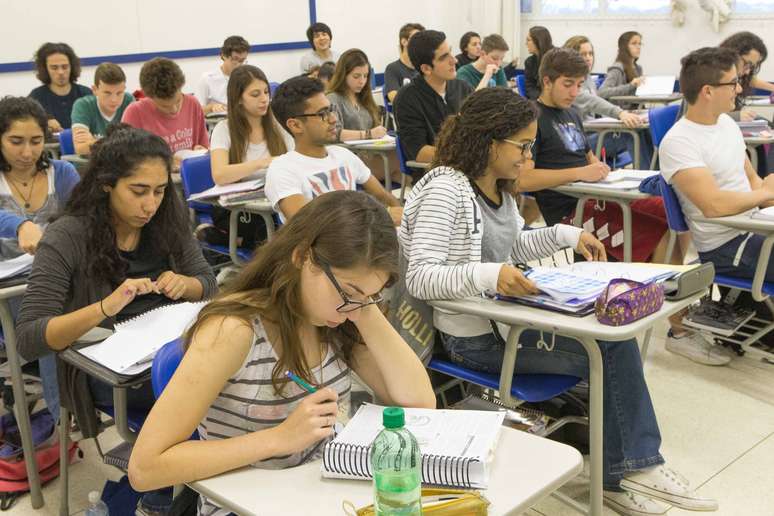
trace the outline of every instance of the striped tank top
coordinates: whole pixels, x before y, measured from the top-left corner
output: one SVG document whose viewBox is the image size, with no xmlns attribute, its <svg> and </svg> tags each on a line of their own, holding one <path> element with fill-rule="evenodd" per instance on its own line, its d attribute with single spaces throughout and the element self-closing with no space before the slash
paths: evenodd
<svg viewBox="0 0 774 516">
<path fill-rule="evenodd" d="M 208 410 L 203 421 L 198 426 L 200 438 L 209 440 L 224 439 L 277 426 L 283 422 L 308 393 L 292 382 L 287 385 L 282 396 L 275 394 L 271 381 L 272 370 L 277 362 L 277 356 L 266 335 L 260 320 L 256 319 L 254 325 L 255 337 L 251 348 L 242 366 L 227 382 L 223 389 Z M 344 362 L 336 357 L 332 347 L 328 345 L 328 350 L 321 364 L 312 370 L 312 378 L 316 385 L 330 387 L 338 393 L 338 411 L 337 420 L 342 424 L 346 423 L 349 416 L 351 383 L 350 369 Z M 282 469 L 296 466 L 320 458 L 326 441 L 322 441 L 307 449 L 287 456 L 275 457 L 255 463 L 254 467 L 269 469 Z M 199 496 L 198 513 L 203 516 L 224 516 L 230 513 L 203 496 Z"/>
</svg>

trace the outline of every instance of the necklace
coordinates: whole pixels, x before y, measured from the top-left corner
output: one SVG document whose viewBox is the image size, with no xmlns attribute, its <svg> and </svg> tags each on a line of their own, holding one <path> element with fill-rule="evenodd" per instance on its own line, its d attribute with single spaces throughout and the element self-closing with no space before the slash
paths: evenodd
<svg viewBox="0 0 774 516">
<path fill-rule="evenodd" d="M 12 186 L 23 200 L 25 210 L 29 209 L 31 205 L 30 202 L 30 198 L 31 198 L 37 176 L 37 172 L 35 172 L 32 177 L 32 181 L 26 196 L 24 194 L 21 189 L 17 186 L 16 181 L 8 176 L 7 177 L 10 181 L 11 186 Z M 21 183 L 23 187 L 28 187 L 28 182 L 23 180 Z"/>
</svg>

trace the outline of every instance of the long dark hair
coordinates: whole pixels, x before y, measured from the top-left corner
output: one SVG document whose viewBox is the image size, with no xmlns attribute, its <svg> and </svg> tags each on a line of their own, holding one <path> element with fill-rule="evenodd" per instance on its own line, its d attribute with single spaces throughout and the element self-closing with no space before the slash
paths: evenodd
<svg viewBox="0 0 774 516">
<path fill-rule="evenodd" d="M 294 256 L 303 261 L 308 257 L 318 266 L 325 265 L 335 268 L 350 269 L 361 266 L 386 272 L 390 275 L 387 286 L 394 282 L 398 273 L 398 246 L 396 233 L 386 209 L 368 194 L 350 191 L 333 191 L 319 196 L 303 207 L 266 243 L 259 248 L 251 261 L 229 285 L 200 312 L 195 323 L 185 335 L 186 347 L 198 329 L 211 317 L 235 316 L 251 326 L 257 316 L 278 326 L 282 348 L 279 358 L 272 371 L 272 383 L 276 393 L 281 394 L 285 384 L 283 373 L 290 369 L 312 384 L 311 368 L 305 359 L 298 333 L 304 317 L 300 288 L 301 269 Z M 348 320 L 335 328 L 318 328 L 320 340 L 333 346 L 336 355 L 350 365 L 354 346 L 363 343 L 355 324 Z"/>
<path fill-rule="evenodd" d="M 484 175 L 489 159 L 491 143 L 496 140 L 502 140 L 527 127 L 536 120 L 538 115 L 535 105 L 507 88 L 495 87 L 476 91 L 465 100 L 458 115 L 448 117 L 441 128 L 437 143 L 437 150 L 431 167 L 444 166 L 461 171 L 472 180 Z M 515 194 L 515 181 L 498 180 L 498 190 Z"/>
<path fill-rule="evenodd" d="M 254 80 L 263 81 L 269 89 L 269 82 L 263 71 L 253 65 L 243 65 L 233 70 L 230 76 L 227 88 L 228 108 L 228 124 L 230 140 L 229 157 L 229 164 L 242 163 L 245 159 L 251 131 L 251 127 L 244 110 L 241 99 L 244 92 Z M 261 119 L 261 125 L 269 154 L 274 157 L 284 154 L 288 150 L 282 137 L 271 107 L 270 102 L 267 112 Z"/>
<path fill-rule="evenodd" d="M 184 236 L 190 232 L 187 220 L 180 200 L 171 183 L 172 160 L 170 148 L 162 138 L 146 131 L 123 124 L 114 124 L 108 127 L 106 136 L 94 144 L 86 173 L 74 189 L 63 214 L 85 218 L 87 227 L 87 270 L 90 276 L 96 280 L 106 281 L 115 286 L 124 281 L 128 264 L 120 255 L 116 241 L 116 234 L 112 221 L 109 192 L 105 191 L 105 187 L 115 187 L 119 179 L 129 177 L 145 160 L 158 159 L 163 161 L 167 170 L 168 183 L 161 204 L 150 222 L 143 227 L 139 246 L 152 245 L 156 253 L 175 257 L 180 255 Z"/>
<path fill-rule="evenodd" d="M 528 32 L 533 42 L 539 51 L 536 56 L 539 63 L 544 55 L 550 50 L 554 48 L 551 35 L 548 29 L 543 26 L 534 26 L 530 28 Z"/>
<path fill-rule="evenodd" d="M 767 47 L 761 38 L 752 32 L 747 31 L 744 31 L 733 34 L 720 43 L 719 47 L 732 50 L 738 58 L 755 49 L 761 56 L 761 60 L 757 67 L 744 76 L 740 76 L 740 84 L 742 88 L 742 95 L 736 97 L 738 101 L 743 101 L 743 97 L 751 94 L 751 82 L 757 73 L 760 67 L 767 57 Z"/>
<path fill-rule="evenodd" d="M 365 85 L 361 91 L 355 95 L 359 104 L 368 111 L 372 118 L 373 127 L 379 125 L 379 113 L 378 108 L 373 98 L 370 81 L 372 70 L 367 56 L 362 50 L 356 49 L 349 49 L 340 56 L 337 62 L 334 74 L 328 86 L 327 91 L 337 93 L 347 99 L 347 88 L 346 79 L 348 75 L 355 67 L 364 66 L 368 67 L 368 77 Z"/>
<path fill-rule="evenodd" d="M 0 138 L 7 131 L 14 122 L 21 120 L 32 119 L 39 125 L 43 133 L 45 139 L 48 134 L 47 115 L 44 109 L 36 100 L 26 97 L 18 97 L 6 96 L 0 100 Z M 36 162 L 36 170 L 41 171 L 46 170 L 50 165 L 50 161 L 48 153 L 44 150 L 38 158 Z M 5 172 L 9 172 L 12 168 L 5 158 L 0 151 L 0 171 Z"/>
<path fill-rule="evenodd" d="M 643 38 L 641 34 L 635 31 L 627 31 L 620 35 L 617 42 L 618 50 L 616 60 L 622 63 L 626 77 L 626 81 L 630 82 L 638 76 L 636 68 L 636 64 L 638 60 L 633 57 L 628 47 L 630 41 L 636 36 Z"/>
<path fill-rule="evenodd" d="M 37 51 L 34 57 L 34 61 L 36 69 L 36 76 L 43 84 L 47 85 L 51 83 L 51 78 L 47 68 L 47 59 L 51 54 L 61 53 L 67 57 L 70 65 L 70 73 L 69 82 L 73 83 L 77 82 L 81 72 L 80 60 L 71 47 L 65 43 L 58 43 L 46 42 Z"/>
</svg>

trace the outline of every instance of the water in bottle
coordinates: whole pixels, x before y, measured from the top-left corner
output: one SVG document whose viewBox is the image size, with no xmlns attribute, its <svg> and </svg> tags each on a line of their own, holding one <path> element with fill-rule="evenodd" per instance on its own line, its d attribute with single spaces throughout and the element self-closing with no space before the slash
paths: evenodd
<svg viewBox="0 0 774 516">
<path fill-rule="evenodd" d="M 405 414 L 402 408 L 388 407 L 383 410 L 383 422 L 384 428 L 377 436 L 371 448 L 371 461 L 373 469 L 375 500 L 374 507 L 376 516 L 421 516 L 421 456 L 418 444 L 415 438 L 405 426 Z"/>
<path fill-rule="evenodd" d="M 101 500 L 100 493 L 96 491 L 93 491 L 88 494 L 89 507 L 85 511 L 85 516 L 109 516 L 107 505 Z"/>
</svg>

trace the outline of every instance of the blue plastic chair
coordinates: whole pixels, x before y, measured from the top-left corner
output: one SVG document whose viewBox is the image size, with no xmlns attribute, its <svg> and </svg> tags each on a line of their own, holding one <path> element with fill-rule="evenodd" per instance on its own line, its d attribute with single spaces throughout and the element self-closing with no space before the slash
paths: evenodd
<svg viewBox="0 0 774 516">
<path fill-rule="evenodd" d="M 76 154 L 73 140 L 72 129 L 64 129 L 59 133 L 60 155 L 72 155 Z"/>
<path fill-rule="evenodd" d="M 273 97 L 275 93 L 277 88 L 279 87 L 280 83 L 276 82 L 269 82 L 270 96 Z"/>
<path fill-rule="evenodd" d="M 154 396 L 158 399 L 172 377 L 183 358 L 185 351 L 183 347 L 182 337 L 166 343 L 156 354 L 153 360 L 151 368 L 151 379 Z M 198 430 L 195 430 L 189 439 L 198 440 L 199 438 Z"/>
<path fill-rule="evenodd" d="M 680 108 L 680 104 L 674 104 L 663 107 L 652 109 L 648 111 L 648 115 L 650 132 L 654 147 L 653 158 L 651 162 L 651 169 L 655 171 L 658 160 L 658 149 L 665 136 L 677 120 L 679 116 Z"/>
<path fill-rule="evenodd" d="M 182 186 L 186 198 L 193 194 L 201 192 L 215 186 L 211 171 L 211 159 L 209 154 L 183 160 L 180 169 Z M 212 205 L 195 201 L 189 201 L 188 205 L 194 212 L 197 224 L 212 223 Z M 215 245 L 204 242 L 199 242 L 202 247 L 217 253 L 231 256 L 227 246 Z M 252 255 L 252 251 L 244 248 L 237 248 L 236 252 L 239 259 L 243 261 L 249 261 Z"/>
<path fill-rule="evenodd" d="M 412 171 L 406 164 L 405 154 L 402 148 L 400 137 L 396 134 L 395 138 L 396 152 L 399 164 L 399 168 L 401 173 L 401 189 L 399 197 L 399 201 L 403 203 L 405 196 L 405 189 L 412 176 Z"/>
<path fill-rule="evenodd" d="M 596 80 L 596 86 L 598 90 L 604 82 L 605 78 L 606 78 L 606 74 L 597 74 L 596 77 L 595 82 Z"/>
<path fill-rule="evenodd" d="M 526 87 L 525 76 L 524 74 L 520 74 L 516 76 L 516 82 L 519 93 L 521 96 L 526 98 Z"/>
</svg>

